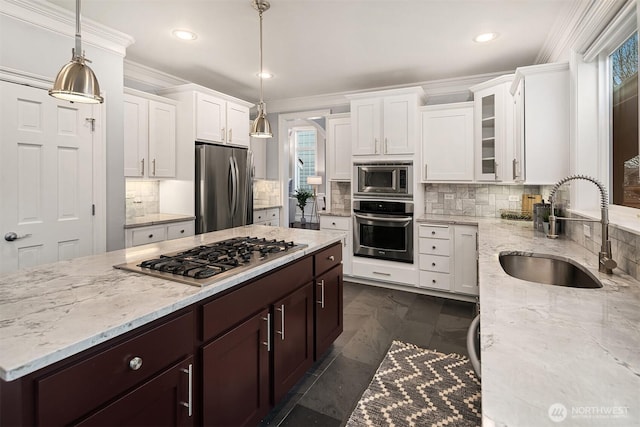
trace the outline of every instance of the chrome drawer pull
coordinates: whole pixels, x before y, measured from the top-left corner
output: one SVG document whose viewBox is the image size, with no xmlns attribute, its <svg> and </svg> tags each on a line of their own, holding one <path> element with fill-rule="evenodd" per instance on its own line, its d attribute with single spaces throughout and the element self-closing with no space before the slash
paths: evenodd
<svg viewBox="0 0 640 427">
<path fill-rule="evenodd" d="M 262 343 L 267 347 L 267 351 L 271 352 L 271 342 L 270 338 L 271 322 L 271 317 L 270 313 L 267 313 L 267 317 L 261 319 L 264 320 L 267 322 L 267 341 Z"/>
<path fill-rule="evenodd" d="M 319 285 L 321 288 L 321 300 L 319 301 L 316 302 L 321 305 L 321 308 L 325 308 L 325 284 L 324 280 L 321 280 L 319 284 Z"/>
<path fill-rule="evenodd" d="M 135 370 L 133 371 L 139 370 L 142 366 L 143 363 L 142 358 L 138 357 L 134 357 L 129 361 L 129 365 L 130 369 Z"/>
<path fill-rule="evenodd" d="M 282 307 L 275 309 L 281 312 L 281 331 L 276 331 L 276 333 L 280 334 L 283 341 L 285 340 L 285 307 L 283 303 L 281 306 Z"/>
<path fill-rule="evenodd" d="M 333 261 L 335 260 L 335 257 L 332 255 L 328 257 L 328 260 Z"/>
<path fill-rule="evenodd" d="M 193 365 L 189 363 L 188 369 L 181 369 L 182 372 L 188 374 L 188 402 L 179 402 L 179 404 L 187 408 L 188 408 L 188 416 L 192 418 L 192 412 L 193 392 L 192 394 L 193 388 Z"/>
</svg>

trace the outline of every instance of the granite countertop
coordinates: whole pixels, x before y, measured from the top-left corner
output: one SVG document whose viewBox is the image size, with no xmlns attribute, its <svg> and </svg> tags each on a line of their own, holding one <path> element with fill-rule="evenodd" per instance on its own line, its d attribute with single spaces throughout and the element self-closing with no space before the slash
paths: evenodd
<svg viewBox="0 0 640 427">
<path fill-rule="evenodd" d="M 323 215 L 339 216 L 344 217 L 350 217 L 352 216 L 352 212 L 351 210 L 343 209 L 335 209 L 333 210 L 329 210 L 319 211 L 318 214 L 322 216 Z"/>
<path fill-rule="evenodd" d="M 124 228 L 127 229 L 161 224 L 184 221 L 195 220 L 195 216 L 191 215 L 175 214 L 158 213 L 156 214 L 150 214 L 138 217 L 128 218 L 126 220 Z"/>
<path fill-rule="evenodd" d="M 276 208 L 280 208 L 283 206 L 280 204 L 254 204 L 253 209 L 254 210 L 267 209 Z"/>
<path fill-rule="evenodd" d="M 482 218 L 436 215 L 421 216 L 417 221 L 477 225 L 479 240 L 479 274 L 481 321 L 481 353 L 483 426 L 563 425 L 558 423 L 564 415 L 564 425 L 594 426 L 598 425 L 617 426 L 640 425 L 640 283 L 617 269 L 612 276 L 597 271 L 598 256 L 565 238 L 554 240 L 546 238 L 543 233 L 533 230 L 531 222 L 502 220 L 497 218 Z M 604 284 L 602 289 L 581 289 L 533 283 L 508 276 L 499 265 L 498 256 L 501 251 L 524 251 L 554 254 L 570 258 L 587 267 Z"/>
<path fill-rule="evenodd" d="M 162 242 L 44 265 L 0 277 L 0 378 L 7 381 L 14 380 L 192 304 L 341 240 L 343 235 L 338 232 L 282 228 L 259 225 L 252 225 Z M 261 237 L 281 239 L 307 245 L 304 249 L 293 252 L 202 288 L 113 268 L 113 265 L 152 258 L 157 255 L 229 238 L 249 235 Z"/>
</svg>

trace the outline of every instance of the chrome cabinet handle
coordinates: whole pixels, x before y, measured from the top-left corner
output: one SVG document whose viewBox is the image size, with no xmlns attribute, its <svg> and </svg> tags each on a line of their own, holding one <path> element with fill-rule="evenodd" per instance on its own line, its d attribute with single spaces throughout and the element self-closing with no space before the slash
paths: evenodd
<svg viewBox="0 0 640 427">
<path fill-rule="evenodd" d="M 428 175 L 427 170 L 428 168 L 426 163 L 424 166 L 424 176 L 425 180 L 428 179 Z"/>
<path fill-rule="evenodd" d="M 4 239 L 9 242 L 24 238 L 29 237 L 32 235 L 29 233 L 22 235 L 18 235 L 17 233 L 13 232 L 9 232 L 5 234 Z"/>
<path fill-rule="evenodd" d="M 384 154 L 387 154 L 387 149 L 388 151 L 387 145 L 388 147 L 388 140 L 385 136 L 384 140 L 383 151 Z"/>
<path fill-rule="evenodd" d="M 281 335 L 281 340 L 285 341 L 285 305 L 283 304 L 280 306 L 282 307 L 275 309 L 281 312 L 281 331 L 276 331 L 277 333 Z"/>
<path fill-rule="evenodd" d="M 144 157 L 141 161 L 141 175 L 144 175 L 145 171 L 145 161 Z"/>
<path fill-rule="evenodd" d="M 335 257 L 332 255 L 328 257 L 328 260 L 333 261 L 335 260 Z"/>
<path fill-rule="evenodd" d="M 324 280 L 321 280 L 319 284 L 319 285 L 321 289 L 321 300 L 316 302 L 321 305 L 321 308 L 325 308 L 325 286 L 324 288 L 325 283 Z"/>
<path fill-rule="evenodd" d="M 374 154 L 378 154 L 378 139 L 376 138 L 374 138 Z"/>
<path fill-rule="evenodd" d="M 517 162 L 515 158 L 514 158 L 512 162 L 512 175 L 514 180 L 515 180 L 517 176 L 516 171 L 516 164 Z"/>
<path fill-rule="evenodd" d="M 228 132 L 228 142 L 232 142 L 232 128 L 230 128 Z"/>
<path fill-rule="evenodd" d="M 143 364 L 142 358 L 138 357 L 134 357 L 129 361 L 129 365 L 130 369 L 135 371 L 139 370 L 142 366 Z"/>
<path fill-rule="evenodd" d="M 222 140 L 225 141 L 226 134 L 226 130 L 223 126 L 223 128 L 221 128 L 221 132 Z"/>
<path fill-rule="evenodd" d="M 270 329 L 271 331 L 271 314 L 267 312 L 267 317 L 261 319 L 267 322 L 267 340 L 265 343 L 263 340 L 263 345 L 267 346 L 267 351 L 270 352 L 271 350 Z"/>
<path fill-rule="evenodd" d="M 391 274 L 389 273 L 381 272 L 373 271 L 373 274 L 381 275 L 386 276 L 391 276 Z"/>
<path fill-rule="evenodd" d="M 193 398 L 193 365 L 189 364 L 187 369 L 181 369 L 182 372 L 188 375 L 188 402 L 179 402 L 179 404 L 187 408 L 188 408 L 188 416 L 192 418 L 193 410 L 193 404 L 192 406 Z"/>
<path fill-rule="evenodd" d="M 156 161 L 155 157 L 152 161 L 152 175 L 155 176 L 156 174 Z"/>
<path fill-rule="evenodd" d="M 497 180 L 499 179 L 498 172 L 498 164 L 494 159 L 494 170 L 495 180 Z"/>
</svg>

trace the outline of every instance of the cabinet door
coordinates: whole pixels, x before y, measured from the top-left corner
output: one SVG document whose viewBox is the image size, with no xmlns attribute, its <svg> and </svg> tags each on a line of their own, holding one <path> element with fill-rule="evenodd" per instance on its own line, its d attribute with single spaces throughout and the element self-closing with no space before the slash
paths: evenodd
<svg viewBox="0 0 640 427">
<path fill-rule="evenodd" d="M 227 116 L 227 131 L 226 142 L 236 146 L 249 147 L 250 140 L 249 131 L 250 133 L 249 120 L 249 109 L 241 105 L 230 102 L 227 102 L 227 108 L 226 112 Z"/>
<path fill-rule="evenodd" d="M 128 94 L 124 94 L 124 133 L 123 137 L 124 149 L 124 175 L 128 177 L 143 177 L 147 171 L 146 161 L 149 137 L 148 132 L 148 100 Z"/>
<path fill-rule="evenodd" d="M 496 115 L 497 103 L 495 93 L 488 93 L 476 101 L 476 113 L 478 116 L 478 134 L 477 139 L 478 147 L 476 177 L 479 180 L 486 180 L 495 181 L 498 177 L 497 171 L 498 159 L 497 153 L 498 149 L 497 143 L 499 138 L 499 131 L 498 124 L 499 120 Z"/>
<path fill-rule="evenodd" d="M 270 339 L 268 327 L 271 322 L 268 310 L 264 309 L 224 335 L 204 347 L 202 353 L 202 390 L 203 424 L 207 426 L 234 426 L 257 425 L 269 410 L 269 353 Z"/>
<path fill-rule="evenodd" d="M 149 156 L 150 162 L 148 175 L 151 177 L 175 177 L 176 173 L 176 107 L 173 105 L 155 101 L 149 101 Z"/>
<path fill-rule="evenodd" d="M 194 379 L 193 356 L 189 358 L 173 366 L 151 380 L 141 385 L 106 407 L 75 425 L 84 427 L 93 426 L 143 426 L 194 426 Z"/>
<path fill-rule="evenodd" d="M 273 395 L 274 403 L 279 402 L 313 364 L 313 287 L 310 282 L 274 304 L 273 364 Z"/>
<path fill-rule="evenodd" d="M 251 151 L 253 155 L 253 168 L 254 178 L 259 179 L 267 179 L 267 141 L 263 138 L 250 138 Z"/>
<path fill-rule="evenodd" d="M 416 112 L 417 106 L 414 96 L 391 96 L 384 98 L 383 105 L 383 123 L 384 135 L 382 145 L 381 154 L 413 154 L 414 150 L 416 134 Z"/>
<path fill-rule="evenodd" d="M 224 100 L 208 95 L 200 93 L 196 93 L 196 140 L 215 142 L 225 142 L 226 132 L 225 128 L 226 122 L 226 103 Z"/>
<path fill-rule="evenodd" d="M 342 266 L 339 265 L 316 278 L 315 294 L 316 306 L 315 329 L 315 359 L 320 358 L 329 347 L 343 331 L 343 275 Z"/>
<path fill-rule="evenodd" d="M 521 80 L 518 85 L 516 92 L 513 97 L 514 130 L 513 147 L 514 156 L 513 157 L 511 167 L 511 173 L 514 181 L 523 182 L 526 178 L 524 172 L 525 172 L 524 163 L 524 143 L 525 139 L 524 116 L 524 89 L 525 91 L 524 80 Z"/>
<path fill-rule="evenodd" d="M 327 169 L 327 181 L 333 180 L 351 181 L 351 141 L 352 137 L 351 122 L 351 118 L 332 118 L 327 121 L 327 145 L 326 149 L 327 153 L 326 161 Z"/>
<path fill-rule="evenodd" d="M 422 138 L 423 180 L 428 181 L 473 181 L 473 103 L 457 107 L 434 110 L 422 111 Z"/>
<path fill-rule="evenodd" d="M 478 295 L 478 280 L 477 276 L 478 270 L 477 229 L 475 226 L 456 225 L 454 229 L 454 277 L 453 290 L 458 293 Z"/>
<path fill-rule="evenodd" d="M 381 125 L 381 100 L 377 99 L 359 100 L 355 100 L 351 102 L 352 133 L 352 155 L 363 155 L 378 154 L 380 151 Z"/>
</svg>

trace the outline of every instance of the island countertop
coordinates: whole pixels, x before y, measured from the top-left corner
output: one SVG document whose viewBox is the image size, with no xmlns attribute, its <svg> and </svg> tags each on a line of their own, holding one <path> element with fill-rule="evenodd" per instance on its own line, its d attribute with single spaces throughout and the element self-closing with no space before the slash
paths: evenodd
<svg viewBox="0 0 640 427">
<path fill-rule="evenodd" d="M 251 225 L 231 229 L 131 248 L 39 266 L 0 277 L 0 378 L 6 381 L 14 380 L 101 343 L 286 264 L 341 240 L 345 236 L 338 232 L 305 230 Z M 264 263 L 205 287 L 198 287 L 113 268 L 114 265 L 152 258 L 157 255 L 240 236 L 251 236 L 290 241 L 307 246 L 303 249 Z"/>
<path fill-rule="evenodd" d="M 424 215 L 418 222 L 478 225 L 481 329 L 481 354 L 483 426 L 546 426 L 567 425 L 598 426 L 640 426 L 640 283 L 616 268 L 612 276 L 597 272 L 598 256 L 564 237 L 554 240 L 546 238 L 543 233 L 533 230 L 531 222 L 444 215 Z M 604 284 L 602 289 L 581 289 L 535 283 L 511 277 L 502 270 L 498 259 L 500 251 L 520 251 L 553 254 L 569 258 L 588 268 Z"/>
</svg>

